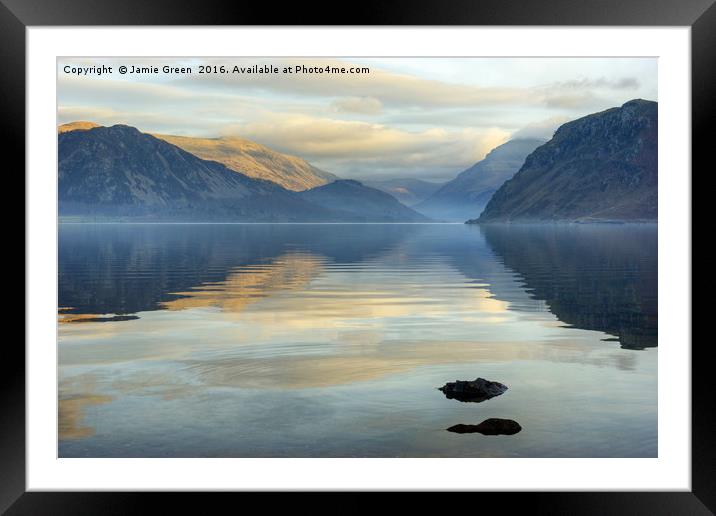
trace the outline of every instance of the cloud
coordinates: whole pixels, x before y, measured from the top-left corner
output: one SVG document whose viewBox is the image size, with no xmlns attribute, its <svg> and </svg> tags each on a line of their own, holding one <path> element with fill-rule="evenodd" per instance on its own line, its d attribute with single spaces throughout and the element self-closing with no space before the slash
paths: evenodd
<svg viewBox="0 0 716 516">
<path fill-rule="evenodd" d="M 570 120 L 570 118 L 565 116 L 555 116 L 544 120 L 528 124 L 514 133 L 510 139 L 529 138 L 534 138 L 547 140 L 551 139 L 557 128 Z"/>
<path fill-rule="evenodd" d="M 338 97 L 331 106 L 345 112 L 364 113 L 377 113 L 377 107 L 391 106 L 450 107 L 461 107 L 466 108 L 504 106 L 535 106 L 546 105 L 550 107 L 568 108 L 587 107 L 593 105 L 601 100 L 594 90 L 634 90 L 640 87 L 640 81 L 634 77 L 623 77 L 616 79 L 586 77 L 532 86 L 526 83 L 522 86 L 482 86 L 476 83 L 466 84 L 426 78 L 387 70 L 374 66 L 369 66 L 370 72 L 357 74 L 323 73 L 289 73 L 215 74 L 205 77 L 194 75 L 181 78 L 176 84 L 190 84 L 196 87 L 216 87 L 243 90 L 250 90 L 295 96 L 299 95 L 313 97 Z M 265 65 L 269 62 L 280 70 L 291 67 L 295 70 L 298 64 L 312 68 L 326 68 L 331 67 L 349 69 L 357 64 L 348 60 L 319 58 L 267 59 L 250 58 L 242 61 L 242 66 Z M 226 63 L 224 59 L 206 59 L 206 64 Z"/>
<path fill-rule="evenodd" d="M 161 102 L 179 102 L 189 100 L 193 94 L 183 88 L 171 85 L 140 82 L 134 82 L 127 80 L 100 79 L 74 76 L 59 75 L 57 96 L 65 102 L 73 99 L 80 100 L 85 103 L 94 102 L 111 102 L 115 106 L 128 104 L 133 106 Z"/>
<path fill-rule="evenodd" d="M 618 79 L 612 80 L 602 77 L 595 79 L 584 78 L 566 81 L 556 82 L 548 86 L 549 88 L 562 90 L 567 89 L 613 89 L 617 90 L 628 89 L 639 89 L 640 83 L 637 78 L 631 77 L 625 77 Z"/>
<path fill-rule="evenodd" d="M 487 152 L 508 139 L 510 133 L 499 128 L 448 130 L 441 128 L 431 128 L 419 131 L 410 131 L 375 123 L 295 115 L 291 116 L 273 116 L 266 120 L 228 127 L 225 135 L 239 135 L 284 152 L 300 156 L 317 165 L 344 177 L 363 177 L 368 170 L 370 175 L 394 173 L 400 176 L 429 172 L 435 177 L 445 174 L 452 176 L 483 158 Z"/>
<path fill-rule="evenodd" d="M 546 96 L 544 101 L 546 106 L 551 108 L 574 109 L 586 108 L 590 106 L 597 106 L 601 101 L 590 92 L 583 92 L 585 93 L 563 94 L 551 94 Z"/>
<path fill-rule="evenodd" d="M 543 102 L 547 107 L 567 110 L 576 109 L 596 109 L 610 104 L 606 98 L 609 92 L 625 90 L 635 90 L 639 88 L 640 84 L 636 78 L 626 77 L 612 80 L 602 77 L 597 79 L 585 78 L 555 82 L 535 88 L 542 96 Z"/>
<path fill-rule="evenodd" d="M 378 124 L 364 122 L 326 118 L 317 118 L 306 115 L 296 115 L 287 117 L 274 117 L 270 120 L 253 122 L 229 129 L 227 133 L 235 132 L 247 138 L 267 142 L 270 146 L 279 147 L 294 152 L 300 150 L 305 154 L 314 156 L 335 157 L 350 154 L 356 157 L 365 156 L 380 156 L 388 152 L 410 152 L 419 148 L 426 140 L 445 139 L 445 131 L 440 129 L 431 130 L 419 133 L 412 133 Z"/>
<path fill-rule="evenodd" d="M 220 87 L 236 90 L 252 90 L 285 94 L 324 97 L 375 98 L 383 104 L 433 106 L 467 106 L 517 103 L 539 103 L 539 96 L 528 88 L 508 87 L 486 87 L 453 83 L 394 72 L 371 66 L 369 73 L 354 74 L 324 73 L 287 73 L 213 74 L 208 76 L 190 75 L 178 79 L 172 84 L 179 86 L 183 84 L 198 88 Z M 263 66 L 270 62 L 281 70 L 301 64 L 307 67 L 326 67 L 346 68 L 355 67 L 355 63 L 338 59 L 315 58 L 277 59 L 250 59 L 242 60 L 242 66 L 249 67 L 253 65 Z M 206 64 L 226 63 L 224 59 L 207 59 Z"/>
<path fill-rule="evenodd" d="M 331 103 L 332 109 L 337 112 L 342 112 L 366 114 L 377 114 L 383 111 L 383 106 L 381 101 L 373 97 L 348 97 L 335 100 Z"/>
</svg>

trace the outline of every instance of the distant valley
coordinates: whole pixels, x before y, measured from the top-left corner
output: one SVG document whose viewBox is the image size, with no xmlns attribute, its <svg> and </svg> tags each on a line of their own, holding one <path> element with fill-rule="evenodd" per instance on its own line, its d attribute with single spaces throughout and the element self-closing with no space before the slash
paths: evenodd
<svg viewBox="0 0 716 516">
<path fill-rule="evenodd" d="M 444 183 L 437 183 L 418 179 L 408 178 L 396 178 L 391 179 L 363 181 L 365 185 L 381 190 L 391 195 L 407 206 L 413 207 L 426 199 L 442 187 Z"/>
<path fill-rule="evenodd" d="M 463 222 L 480 214 L 494 193 L 498 189 L 519 170 L 528 155 L 545 141 L 535 139 L 515 139 L 501 145 L 489 152 L 485 158 L 461 173 L 454 179 L 446 183 L 425 200 L 415 206 L 415 209 L 436 220 L 455 222 Z"/>
</svg>

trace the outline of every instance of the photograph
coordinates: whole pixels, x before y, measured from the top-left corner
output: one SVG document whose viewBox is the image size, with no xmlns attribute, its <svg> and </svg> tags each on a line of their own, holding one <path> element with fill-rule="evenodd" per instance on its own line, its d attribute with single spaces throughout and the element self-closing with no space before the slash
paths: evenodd
<svg viewBox="0 0 716 516">
<path fill-rule="evenodd" d="M 69 458 L 660 458 L 658 384 L 671 381 L 658 375 L 659 299 L 659 59 L 655 57 L 308 57 L 114 56 L 110 57 L 56 56 L 56 178 L 50 169 L 44 181 L 57 184 L 57 344 L 57 457 Z"/>
<path fill-rule="evenodd" d="M 0 515 L 153 514 L 155 500 L 165 509 L 203 513 L 256 495 L 272 503 L 309 496 L 309 511 L 321 510 L 311 494 L 347 494 L 351 503 L 381 493 L 463 494 L 486 510 L 541 514 L 658 516 L 715 514 L 712 385 L 708 345 L 693 337 L 693 170 L 703 168 L 715 114 L 712 74 L 716 61 L 716 0 L 541 2 L 367 3 L 346 18 L 300 6 L 222 6 L 211 1 L 177 6 L 166 1 L 113 3 L 84 0 L 0 0 L 3 135 L 9 178 L 24 178 L 25 341 L 6 348 L 0 440 Z"/>
</svg>

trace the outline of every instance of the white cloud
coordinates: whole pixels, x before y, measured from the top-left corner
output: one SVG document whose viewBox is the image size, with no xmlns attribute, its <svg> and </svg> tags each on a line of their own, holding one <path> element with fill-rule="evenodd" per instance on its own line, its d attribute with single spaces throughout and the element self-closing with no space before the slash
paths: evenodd
<svg viewBox="0 0 716 516">
<path fill-rule="evenodd" d="M 347 97 L 334 100 L 331 104 L 332 109 L 337 112 L 342 112 L 368 114 L 378 114 L 383 110 L 383 106 L 380 100 L 373 97 Z"/>
<path fill-rule="evenodd" d="M 447 153 L 454 156 L 453 161 L 468 161 L 481 159 L 490 150 L 508 137 L 509 133 L 496 127 L 481 131 L 470 129 L 451 131 L 441 128 L 434 128 L 422 131 L 408 131 L 388 126 L 360 121 L 351 121 L 304 116 L 274 116 L 269 119 L 246 124 L 228 127 L 225 134 L 234 134 L 258 141 L 275 148 L 314 159 L 334 158 L 394 160 L 406 163 L 420 160 L 431 163 L 442 161 Z"/>
</svg>

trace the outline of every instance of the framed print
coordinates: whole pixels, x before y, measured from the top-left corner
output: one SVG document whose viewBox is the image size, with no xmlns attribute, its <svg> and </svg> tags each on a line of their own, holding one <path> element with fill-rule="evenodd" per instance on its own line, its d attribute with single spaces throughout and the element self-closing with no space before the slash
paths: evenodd
<svg viewBox="0 0 716 516">
<path fill-rule="evenodd" d="M 215 491 L 470 491 L 494 506 L 526 502 L 546 513 L 710 514 L 714 507 L 711 387 L 703 347 L 691 345 L 691 169 L 705 153 L 705 127 L 714 119 L 711 95 L 716 10 L 709 1 L 647 6 L 644 2 L 510 5 L 423 2 L 403 13 L 398 5 L 365 6 L 347 23 L 261 8 L 239 14 L 205 3 L 169 9 L 168 4 L 87 6 L 82 2 L 2 2 L 4 140 L 26 175 L 26 347 L 11 350 L 4 382 L 2 505 L 8 514 L 106 512 L 109 504 L 123 512 L 136 512 L 145 491 L 202 491 L 196 507 Z"/>
</svg>

